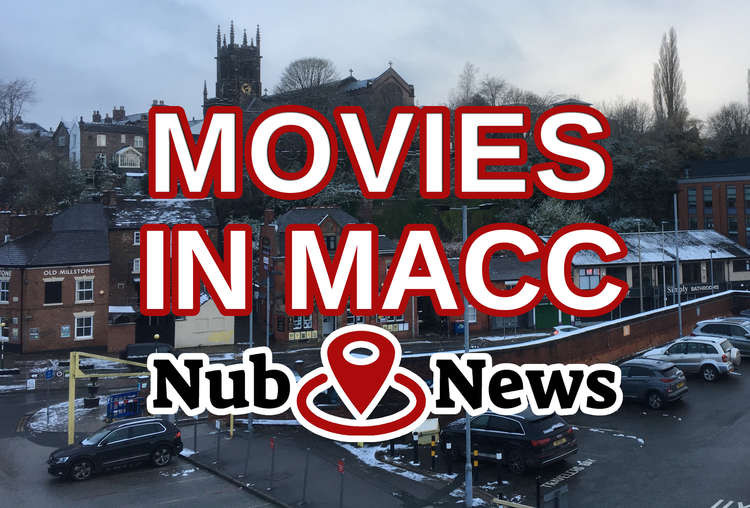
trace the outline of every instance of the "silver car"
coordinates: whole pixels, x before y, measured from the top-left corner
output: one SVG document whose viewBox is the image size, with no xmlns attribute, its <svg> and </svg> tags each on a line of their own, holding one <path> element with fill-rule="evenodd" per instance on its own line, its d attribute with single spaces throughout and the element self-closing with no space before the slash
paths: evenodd
<svg viewBox="0 0 750 508">
<path fill-rule="evenodd" d="M 739 350 L 742 355 L 746 356 L 750 355 L 750 318 L 744 317 L 729 317 L 703 321 L 698 323 L 692 333 L 696 335 L 722 337 L 727 339 Z"/>
<path fill-rule="evenodd" d="M 670 362 L 686 373 L 700 374 L 705 381 L 711 382 L 717 379 L 720 375 L 724 375 L 733 371 L 740 365 L 741 357 L 738 349 L 734 347 L 727 338 L 719 337 L 697 336 L 687 336 L 679 339 L 665 346 L 648 351 L 642 357 Z"/>
</svg>

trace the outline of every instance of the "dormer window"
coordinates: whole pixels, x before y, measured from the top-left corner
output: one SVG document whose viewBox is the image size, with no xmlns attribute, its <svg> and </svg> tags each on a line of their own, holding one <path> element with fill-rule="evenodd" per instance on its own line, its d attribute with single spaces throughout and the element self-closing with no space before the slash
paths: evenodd
<svg viewBox="0 0 750 508">
<path fill-rule="evenodd" d="M 328 235 L 323 238 L 325 238 L 326 246 L 329 251 L 335 251 L 336 249 L 336 243 L 337 239 L 335 235 Z"/>
</svg>

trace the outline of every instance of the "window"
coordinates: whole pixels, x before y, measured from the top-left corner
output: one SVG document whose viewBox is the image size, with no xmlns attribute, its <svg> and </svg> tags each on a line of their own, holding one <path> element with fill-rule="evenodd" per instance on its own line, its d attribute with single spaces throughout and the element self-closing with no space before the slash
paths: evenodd
<svg viewBox="0 0 750 508">
<path fill-rule="evenodd" d="M 735 325 L 729 325 L 731 336 L 744 338 L 747 337 L 748 332 L 743 328 L 739 326 Z"/>
<path fill-rule="evenodd" d="M 714 224 L 712 215 L 705 215 L 704 218 L 704 229 L 714 229 Z"/>
<path fill-rule="evenodd" d="M 7 280 L 0 280 L 0 303 L 9 303 L 9 281 Z"/>
<path fill-rule="evenodd" d="M 682 267 L 683 283 L 701 283 L 701 263 L 692 262 L 690 263 L 682 263 Z M 635 281 L 635 274 L 634 278 Z"/>
<path fill-rule="evenodd" d="M 132 427 L 131 438 L 136 438 L 161 433 L 166 431 L 165 427 L 159 423 L 147 423 L 149 424 L 140 425 Z"/>
<path fill-rule="evenodd" d="M 697 208 L 697 193 L 695 188 L 688 188 L 687 194 L 688 206 L 688 214 L 696 214 Z"/>
<path fill-rule="evenodd" d="M 729 333 L 727 326 L 729 325 L 721 324 L 708 324 L 703 327 L 702 331 L 706 333 L 722 335 L 728 335 Z"/>
<path fill-rule="evenodd" d="M 135 152 L 131 151 L 127 151 L 116 155 L 117 159 L 116 162 L 120 168 L 140 168 L 141 161 L 139 156 Z"/>
<path fill-rule="evenodd" d="M 60 147 L 64 147 L 66 143 L 66 136 L 62 135 L 58 137 L 57 141 L 57 145 Z"/>
<path fill-rule="evenodd" d="M 687 348 L 686 343 L 678 343 L 673 345 L 667 349 L 667 353 L 671 355 L 676 354 L 685 354 Z"/>
<path fill-rule="evenodd" d="M 598 286 L 600 279 L 600 270 L 597 268 L 588 268 L 584 269 L 579 269 L 579 285 L 580 289 L 594 289 Z"/>
<path fill-rule="evenodd" d="M 480 415 L 476 417 L 471 420 L 471 427 L 478 429 L 485 429 L 488 427 L 489 415 L 483 414 L 485 415 Z"/>
<path fill-rule="evenodd" d="M 29 331 L 29 339 L 32 340 L 38 340 L 39 338 L 39 328 L 30 328 Z"/>
<path fill-rule="evenodd" d="M 651 373 L 650 369 L 640 366 L 630 366 L 629 377 L 650 377 Z"/>
<path fill-rule="evenodd" d="M 87 302 L 92 302 L 94 299 L 94 279 L 85 279 L 81 280 L 76 280 L 76 303 Z"/>
<path fill-rule="evenodd" d="M 712 187 L 703 187 L 703 200 L 704 214 L 712 214 L 712 206 L 713 202 L 712 197 Z"/>
<path fill-rule="evenodd" d="M 137 231 L 133 232 L 133 245 L 137 246 L 140 245 L 140 231 Z"/>
<path fill-rule="evenodd" d="M 312 329 L 312 315 L 305 316 L 294 316 L 292 319 L 292 330 L 305 330 Z"/>
<path fill-rule="evenodd" d="M 727 186 L 727 204 L 728 214 L 732 215 L 736 214 L 737 189 L 735 185 Z"/>
<path fill-rule="evenodd" d="M 98 147 L 102 147 L 106 146 L 106 135 L 100 134 L 99 133 L 96 137 L 96 146 Z"/>
<path fill-rule="evenodd" d="M 50 281 L 45 283 L 44 305 L 61 304 L 62 302 L 62 281 Z"/>
<path fill-rule="evenodd" d="M 132 264 L 132 273 L 137 274 L 141 273 L 140 272 L 140 258 L 134 258 Z"/>
<path fill-rule="evenodd" d="M 334 235 L 326 235 L 325 238 L 327 248 L 330 252 L 336 249 L 336 236 Z"/>
<path fill-rule="evenodd" d="M 750 214 L 750 185 L 744 185 L 743 189 L 744 195 L 744 203 L 746 214 Z"/>
<path fill-rule="evenodd" d="M 76 317 L 75 338 L 76 340 L 83 339 L 91 339 L 93 336 L 93 316 L 85 316 L 81 317 Z"/>
<path fill-rule="evenodd" d="M 466 306 L 468 322 L 471 323 L 476 323 L 477 319 L 477 316 L 476 309 L 471 305 Z"/>
<path fill-rule="evenodd" d="M 120 142 L 124 144 L 125 142 L 126 144 L 126 136 L 125 134 L 121 134 L 120 138 Z"/>
<path fill-rule="evenodd" d="M 729 215 L 727 220 L 728 222 L 728 237 L 734 241 L 737 241 L 738 237 L 738 224 L 737 217 L 733 215 Z"/>
<path fill-rule="evenodd" d="M 347 324 L 350 324 L 365 323 L 365 317 L 363 316 L 356 316 L 351 313 L 349 306 L 347 306 L 346 315 Z"/>
<path fill-rule="evenodd" d="M 733 271 L 736 272 L 745 272 L 750 271 L 750 259 L 745 259 L 741 260 L 737 260 L 733 261 Z"/>
<path fill-rule="evenodd" d="M 689 229 L 694 230 L 698 228 L 697 216 L 692 216 L 689 216 Z"/>
<path fill-rule="evenodd" d="M 135 136 L 134 139 L 134 147 L 137 148 L 143 148 L 144 146 L 144 141 L 142 136 Z"/>
<path fill-rule="evenodd" d="M 498 417 L 492 416 L 489 421 L 489 426 L 488 430 L 517 434 L 522 434 L 524 433 L 521 425 L 517 422 L 508 418 Z"/>
<path fill-rule="evenodd" d="M 104 440 L 106 444 L 110 444 L 128 439 L 129 437 L 130 428 L 122 428 L 124 429 L 119 429 L 112 432 L 107 436 Z"/>
<path fill-rule="evenodd" d="M 704 344 L 700 343 L 689 342 L 688 344 L 687 342 L 687 354 L 703 354 L 705 351 Z"/>
</svg>

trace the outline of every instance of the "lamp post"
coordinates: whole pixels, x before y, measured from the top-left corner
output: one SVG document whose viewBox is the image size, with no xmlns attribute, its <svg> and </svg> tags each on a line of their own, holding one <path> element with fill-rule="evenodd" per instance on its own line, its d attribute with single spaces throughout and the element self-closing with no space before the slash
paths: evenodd
<svg viewBox="0 0 750 508">
<path fill-rule="evenodd" d="M 679 255 L 678 223 L 677 193 L 675 193 L 673 197 L 674 225 L 675 239 L 675 277 L 677 293 L 678 317 L 679 336 L 681 337 L 683 332 L 682 319 L 681 297 L 681 293 Z"/>
<path fill-rule="evenodd" d="M 4 352 L 5 344 L 8 340 L 4 335 L 4 329 L 7 323 L 0 321 L 0 369 L 4 369 Z"/>
<path fill-rule="evenodd" d="M 471 443 L 471 421 L 469 413 L 465 412 L 465 419 L 465 505 L 469 507 L 473 506 L 472 470 L 471 455 L 472 450 Z M 468 236 L 468 211 L 473 210 L 486 209 L 496 205 L 494 203 L 484 203 L 474 207 L 469 207 L 465 204 L 460 207 L 450 207 L 446 205 L 439 205 L 434 207 L 440 210 L 461 210 L 462 214 L 462 234 L 463 244 L 466 244 Z M 464 349 L 465 353 L 470 353 L 470 347 L 468 302 L 465 295 L 463 296 L 464 312 Z"/>
<path fill-rule="evenodd" d="M 644 312 L 643 297 L 643 284 L 642 269 L 641 246 L 640 227 L 641 223 L 641 219 L 636 219 L 638 240 L 638 254 L 639 276 L 639 292 L 640 312 L 643 313 Z"/>
<path fill-rule="evenodd" d="M 712 249 L 709 250 L 710 258 L 710 274 L 711 290 L 711 294 L 714 294 L 714 269 L 713 258 L 713 254 L 717 252 L 716 250 Z"/>
<path fill-rule="evenodd" d="M 155 342 L 155 353 L 158 353 L 158 342 L 160 338 L 160 336 L 157 332 L 153 337 Z"/>
<path fill-rule="evenodd" d="M 668 221 L 661 220 L 661 230 L 662 234 L 661 237 L 662 265 L 663 301 L 663 306 L 666 307 L 667 306 L 666 279 L 665 253 L 665 245 L 664 247 L 665 239 L 665 231 L 664 226 Z"/>
</svg>

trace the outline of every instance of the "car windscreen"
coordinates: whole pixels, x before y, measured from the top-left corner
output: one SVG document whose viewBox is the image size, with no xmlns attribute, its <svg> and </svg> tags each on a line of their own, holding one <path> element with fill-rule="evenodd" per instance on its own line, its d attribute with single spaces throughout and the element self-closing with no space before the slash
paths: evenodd
<svg viewBox="0 0 750 508">
<path fill-rule="evenodd" d="M 88 446 L 92 446 L 97 444 L 107 435 L 112 431 L 109 429 L 102 429 L 97 432 L 86 438 L 82 441 L 82 444 Z"/>
<path fill-rule="evenodd" d="M 720 346 L 724 352 L 727 352 L 733 347 L 730 341 L 728 340 L 724 340 L 726 341 L 721 342 Z"/>
<path fill-rule="evenodd" d="M 530 435 L 545 436 L 558 432 L 567 427 L 567 423 L 557 414 L 551 414 L 553 415 L 546 416 L 538 420 L 527 422 L 525 425 L 528 430 Z"/>
</svg>

